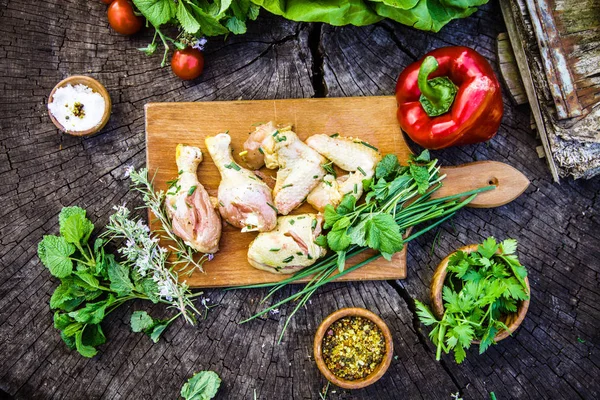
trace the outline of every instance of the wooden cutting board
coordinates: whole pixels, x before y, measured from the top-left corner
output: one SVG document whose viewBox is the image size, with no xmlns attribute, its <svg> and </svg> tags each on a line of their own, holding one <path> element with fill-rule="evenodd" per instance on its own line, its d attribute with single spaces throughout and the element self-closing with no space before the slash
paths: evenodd
<svg viewBox="0 0 600 400">
<path fill-rule="evenodd" d="M 294 130 L 302 140 L 315 133 L 334 134 L 357 137 L 378 148 L 382 154 L 395 153 L 401 161 L 406 161 L 411 153 L 401 133 L 396 117 L 396 104 L 395 97 L 374 97 L 212 102 L 178 103 L 151 103 L 146 105 L 146 126 L 147 164 L 150 175 L 156 173 L 155 184 L 157 190 L 167 190 L 167 182 L 177 177 L 175 150 L 177 144 L 182 143 L 199 147 L 203 151 L 204 159 L 198 170 L 198 177 L 211 196 L 216 196 L 221 177 L 206 149 L 204 138 L 228 131 L 231 136 L 235 159 L 241 165 L 245 165 L 237 155 L 249 133 L 254 130 L 253 124 L 270 121 L 293 124 Z M 220 244 L 220 250 L 212 261 L 205 263 L 205 273 L 193 273 L 186 281 L 193 287 L 226 287 L 278 281 L 288 276 L 274 274 L 251 267 L 246 260 L 247 248 L 257 233 L 242 233 L 237 229 L 225 224 Z M 456 167 L 444 168 L 443 172 L 448 175 L 437 196 L 453 194 L 495 183 L 497 189 L 479 195 L 471 205 L 477 207 L 493 207 L 505 204 L 517 197 L 527 188 L 529 181 L 516 169 L 499 162 L 484 161 Z M 375 280 L 404 279 L 406 275 L 406 248 L 394 256 L 391 262 L 379 259 L 342 277 L 341 280 Z M 305 204 L 292 213 L 315 212 L 311 205 Z M 351 265 L 373 254 L 366 252 L 348 261 Z M 262 168 L 264 172 L 274 176 L 275 171 Z M 159 227 L 155 224 L 150 224 L 153 230 Z"/>
</svg>

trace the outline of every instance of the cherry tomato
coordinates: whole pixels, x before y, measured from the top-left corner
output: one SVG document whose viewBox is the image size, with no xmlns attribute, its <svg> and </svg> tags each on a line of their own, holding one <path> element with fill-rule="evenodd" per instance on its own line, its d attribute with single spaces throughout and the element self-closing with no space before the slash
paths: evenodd
<svg viewBox="0 0 600 400">
<path fill-rule="evenodd" d="M 132 3 L 128 0 L 113 0 L 109 6 L 107 12 L 109 25 L 117 32 L 124 35 L 131 35 L 139 31 L 143 25 L 143 18 L 136 16 L 134 10 Z"/>
<path fill-rule="evenodd" d="M 113 0 L 101 0 L 104 4 L 108 4 L 107 5 L 112 3 Z"/>
<path fill-rule="evenodd" d="M 187 80 L 194 79 L 201 75 L 204 65 L 204 58 L 202 52 L 192 47 L 188 47 L 183 50 L 176 50 L 171 60 L 171 67 L 173 72 L 182 79 Z"/>
</svg>

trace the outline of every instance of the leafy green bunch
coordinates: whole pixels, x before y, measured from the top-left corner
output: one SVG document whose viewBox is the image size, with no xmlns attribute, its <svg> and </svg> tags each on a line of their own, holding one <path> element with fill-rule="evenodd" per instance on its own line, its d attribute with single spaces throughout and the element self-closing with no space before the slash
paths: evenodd
<svg viewBox="0 0 600 400">
<path fill-rule="evenodd" d="M 141 49 L 149 55 L 153 54 L 157 48 L 156 40 L 159 36 L 165 48 L 162 64 L 164 67 L 169 49 L 169 41 L 177 48 L 182 49 L 188 46 L 194 46 L 203 36 L 211 36 L 226 35 L 230 33 L 243 35 L 246 31 L 246 20 L 255 20 L 258 16 L 260 7 L 248 0 L 217 0 L 213 1 L 205 0 L 133 0 L 134 4 L 147 20 L 155 28 L 155 34 L 152 43 Z M 162 28 L 169 24 L 180 28 L 180 34 L 177 39 L 172 39 L 162 32 Z"/>
<path fill-rule="evenodd" d="M 280 15 L 290 20 L 308 22 L 324 22 L 336 26 L 349 25 L 363 26 L 376 23 L 386 18 L 417 29 L 436 32 L 453 19 L 466 17 L 474 13 L 480 5 L 486 4 L 489 0 L 350 0 L 322 0 L 317 2 L 308 0 L 251 0 L 273 14 Z"/>
<path fill-rule="evenodd" d="M 517 242 L 513 239 L 507 239 L 499 244 L 491 236 L 478 246 L 477 251 L 469 253 L 462 251 L 458 251 L 450 257 L 448 264 L 448 272 L 442 293 L 445 310 L 442 320 L 438 320 L 427 306 L 415 299 L 418 316 L 423 324 L 434 327 L 429 336 L 437 348 L 436 359 L 440 360 L 442 350 L 447 354 L 453 350 L 456 363 L 460 363 L 466 358 L 466 350 L 470 347 L 473 340 L 480 340 L 479 353 L 483 353 L 495 342 L 494 338 L 498 332 L 508 329 L 502 320 L 507 314 L 516 313 L 520 301 L 529 300 L 529 292 L 525 280 L 527 273 L 525 267 L 521 265 L 516 254 Z"/>
<path fill-rule="evenodd" d="M 378 250 L 385 259 L 390 260 L 394 253 L 401 251 L 403 247 L 403 235 L 409 226 L 404 219 L 405 212 L 401 210 L 405 203 L 416 196 L 425 194 L 429 187 L 441 181 L 436 160 L 430 161 L 429 151 L 425 150 L 419 157 L 411 156 L 407 166 L 401 166 L 396 155 L 388 154 L 378 163 L 375 173 L 375 179 L 363 180 L 363 186 L 367 193 L 364 203 L 359 205 L 355 196 L 350 193 L 345 195 L 340 204 L 335 208 L 331 205 L 326 206 L 324 212 L 325 221 L 324 229 L 330 229 L 326 236 L 317 238 L 317 243 L 338 253 L 338 267 L 341 273 L 344 267 L 347 250 L 352 245 Z M 398 224 L 397 219 L 404 221 Z"/>
<path fill-rule="evenodd" d="M 494 189 L 493 185 L 449 196 L 433 199 L 432 195 L 440 188 L 445 175 L 440 175 L 437 160 L 430 160 L 428 151 L 424 151 L 420 156 L 411 158 L 406 166 L 401 166 L 396 156 L 392 154 L 386 155 L 377 165 L 374 179 L 362 181 L 366 194 L 364 203 L 359 203 L 353 194 L 347 194 L 336 208 L 328 205 L 325 210 L 325 229 L 330 231 L 316 238 L 315 243 L 332 251 L 329 255 L 310 266 L 279 282 L 244 286 L 245 288 L 272 287 L 262 301 L 264 302 L 287 285 L 297 283 L 298 279 L 311 278 L 302 290 L 274 304 L 242 322 L 246 322 L 265 314 L 290 301 L 298 301 L 295 307 L 288 317 L 281 334 L 281 339 L 291 319 L 300 308 L 305 305 L 318 288 L 367 264 L 381 257 L 390 260 L 394 253 L 402 250 L 404 244 L 430 230 L 452 217 L 461 208 L 468 204 L 481 192 Z M 378 252 L 364 260 L 349 266 L 347 261 L 370 248 Z M 429 221 L 429 224 L 409 236 L 406 235 L 410 228 Z"/>
<path fill-rule="evenodd" d="M 90 238 L 95 226 L 86 216 L 86 211 L 79 207 L 64 207 L 59 215 L 59 235 L 45 235 L 38 246 L 39 258 L 53 276 L 60 279 L 60 284 L 53 293 L 50 300 L 50 308 L 54 310 L 54 325 L 69 348 L 76 349 L 83 357 L 93 357 L 97 352 L 96 346 L 105 343 L 106 338 L 100 325 L 104 318 L 122 304 L 133 299 L 149 300 L 154 303 L 164 303 L 178 308 L 181 312 L 169 320 L 152 319 L 145 311 L 135 311 L 130 319 L 133 332 L 146 332 L 155 343 L 167 326 L 180 315 L 198 313 L 191 303 L 192 296 L 185 286 L 177 282 L 177 275 L 166 267 L 167 252 L 159 247 L 156 239 L 150 236 L 149 229 L 140 221 L 130 219 L 128 210 L 123 207 L 117 208 L 117 212 L 110 217 L 109 232 L 90 243 Z M 105 236 L 127 238 L 121 253 L 127 255 L 125 261 L 119 263 L 113 254 L 106 252 L 105 247 L 108 241 Z"/>
</svg>

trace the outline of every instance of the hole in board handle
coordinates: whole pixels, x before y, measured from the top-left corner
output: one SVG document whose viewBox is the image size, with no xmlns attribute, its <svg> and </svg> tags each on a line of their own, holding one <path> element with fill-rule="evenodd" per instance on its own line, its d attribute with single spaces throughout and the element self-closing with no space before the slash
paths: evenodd
<svg viewBox="0 0 600 400">
<path fill-rule="evenodd" d="M 488 184 L 491 185 L 498 186 L 498 179 L 495 177 L 493 177 L 489 179 Z"/>
</svg>

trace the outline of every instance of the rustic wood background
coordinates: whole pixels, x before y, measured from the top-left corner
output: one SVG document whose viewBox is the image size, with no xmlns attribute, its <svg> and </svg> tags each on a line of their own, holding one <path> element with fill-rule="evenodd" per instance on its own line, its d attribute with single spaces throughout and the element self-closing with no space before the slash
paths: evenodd
<svg viewBox="0 0 600 400">
<path fill-rule="evenodd" d="M 157 344 L 129 330 L 128 321 L 132 310 L 146 310 L 157 316 L 168 316 L 167 309 L 136 301 L 110 315 L 104 324 L 108 342 L 95 359 L 84 359 L 64 346 L 52 324 L 48 300 L 57 283 L 36 258 L 36 244 L 44 234 L 57 232 L 57 215 L 62 206 L 77 204 L 85 208 L 98 226 L 105 224 L 114 204 L 139 205 L 139 197 L 128 192 L 125 166 L 144 166 L 144 104 L 151 101 L 191 101 L 381 95 L 392 94 L 399 71 L 429 50 L 446 45 L 471 45 L 495 63 L 495 37 L 504 30 L 498 4 L 490 4 L 468 19 L 453 22 L 437 35 L 386 22 L 363 28 L 294 23 L 263 14 L 245 36 L 211 39 L 206 50 L 206 70 L 199 80 L 185 83 L 173 76 L 169 68 L 159 68 L 160 56 L 147 57 L 135 49 L 149 43 L 150 31 L 128 38 L 116 34 L 107 27 L 105 6 L 98 1 L 54 0 L 40 1 L 0 0 L 0 199 L 0 398 L 133 399 L 176 398 L 183 383 L 196 371 L 212 368 L 223 378 L 219 399 L 316 399 L 325 383 L 311 357 L 311 341 L 318 322 L 340 306 L 364 306 L 378 313 L 393 330 L 396 356 L 387 374 L 375 385 L 353 393 L 330 387 L 329 399 L 451 399 L 454 394 L 470 399 L 485 399 L 493 391 L 499 399 L 522 398 L 597 398 L 600 394 L 600 322 L 600 226 L 599 205 L 600 179 L 554 183 L 543 160 L 537 159 L 527 106 L 515 107 L 505 94 L 505 116 L 498 135 L 490 143 L 434 152 L 447 165 L 487 159 L 505 161 L 520 169 L 533 183 L 516 202 L 496 209 L 467 209 L 439 229 L 410 244 L 406 281 L 333 284 L 319 291 L 308 308 L 297 314 L 282 345 L 275 342 L 289 308 L 283 307 L 278 314 L 241 326 L 237 322 L 256 311 L 263 291 L 206 291 L 211 304 L 218 304 L 196 328 L 177 321 Z M 448 357 L 437 363 L 427 333 L 415 319 L 413 298 L 426 299 L 434 267 L 450 251 L 465 244 L 479 241 L 489 235 L 518 238 L 522 262 L 529 267 L 533 299 L 528 315 L 518 332 L 479 357 L 474 349 L 459 367 Z M 46 99 L 54 84 L 70 74 L 88 74 L 104 82 L 114 101 L 112 118 L 103 133 L 83 140 L 58 133 L 46 113 Z"/>
</svg>

